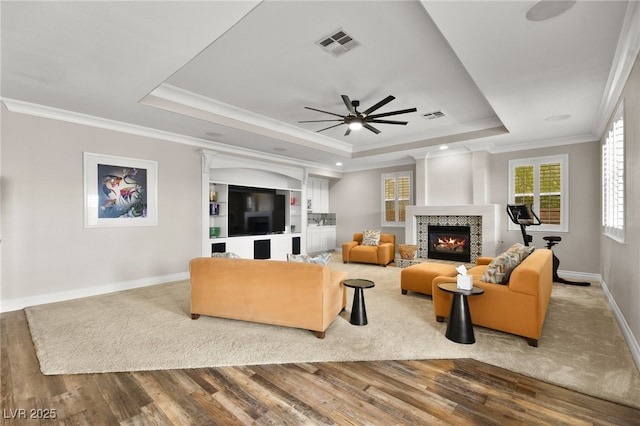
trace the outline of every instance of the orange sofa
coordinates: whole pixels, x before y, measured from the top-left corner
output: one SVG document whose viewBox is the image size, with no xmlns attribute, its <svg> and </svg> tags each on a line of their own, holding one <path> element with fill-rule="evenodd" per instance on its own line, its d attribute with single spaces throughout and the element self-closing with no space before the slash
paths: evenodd
<svg viewBox="0 0 640 426">
<path fill-rule="evenodd" d="M 312 330 L 318 338 L 324 338 L 326 330 L 346 305 L 346 289 L 342 282 L 348 277 L 346 272 L 332 270 L 329 266 L 309 263 L 231 258 L 197 258 L 191 260 L 189 265 L 191 289 L 191 301 L 190 306 L 191 316 L 194 320 L 204 315 Z"/>
<path fill-rule="evenodd" d="M 548 249 L 537 249 L 523 260 L 520 264 L 513 269 L 507 284 L 494 284 L 481 281 L 481 277 L 493 258 L 481 257 L 477 259 L 477 265 L 469 270 L 468 274 L 473 276 L 473 285 L 484 289 L 484 294 L 476 296 L 468 297 L 470 313 L 473 324 L 525 337 L 531 346 L 537 346 L 542 330 L 553 286 L 553 270 L 552 251 Z M 438 284 L 442 282 L 455 282 L 455 277 L 440 276 L 433 279 L 432 286 L 432 295 L 435 315 L 437 321 L 441 322 L 449 316 L 452 295 L 438 288 Z"/>
<path fill-rule="evenodd" d="M 378 264 L 386 267 L 391 262 L 395 259 L 395 246 L 396 236 L 393 234 L 380 234 L 380 243 L 376 246 L 368 246 L 362 245 L 363 237 L 363 233 L 353 233 L 353 241 L 347 242 L 342 244 L 342 255 L 344 263 L 351 262 Z"/>
</svg>

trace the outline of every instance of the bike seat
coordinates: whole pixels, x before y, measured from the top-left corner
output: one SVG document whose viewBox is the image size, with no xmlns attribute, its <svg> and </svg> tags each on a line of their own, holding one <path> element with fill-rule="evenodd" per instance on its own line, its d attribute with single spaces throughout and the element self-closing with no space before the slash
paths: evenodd
<svg viewBox="0 0 640 426">
<path fill-rule="evenodd" d="M 543 240 L 550 242 L 557 242 L 561 241 L 561 237 L 557 236 L 547 236 L 543 237 Z"/>
</svg>

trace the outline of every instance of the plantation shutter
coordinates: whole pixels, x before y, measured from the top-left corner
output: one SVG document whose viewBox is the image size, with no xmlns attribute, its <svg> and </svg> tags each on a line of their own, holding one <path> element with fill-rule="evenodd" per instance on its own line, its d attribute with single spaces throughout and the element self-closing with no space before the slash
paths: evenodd
<svg viewBox="0 0 640 426">
<path fill-rule="evenodd" d="M 406 207 L 412 204 L 412 174 L 408 173 L 392 173 L 390 174 L 384 174 L 382 179 L 383 187 L 383 226 L 403 226 L 406 219 Z"/>
<path fill-rule="evenodd" d="M 561 222 L 561 163 L 552 163 L 550 164 L 540 164 L 540 199 L 539 216 L 542 223 L 547 224 L 559 225 Z"/>
<path fill-rule="evenodd" d="M 515 191 L 514 196 L 514 202 L 517 204 L 526 204 L 530 205 L 534 203 L 534 167 L 530 165 L 525 166 L 520 166 L 515 168 L 514 183 L 515 181 L 514 187 Z"/>
<path fill-rule="evenodd" d="M 410 180 L 408 176 L 403 177 L 399 177 L 397 180 L 398 207 L 397 211 L 398 211 L 397 221 L 404 222 L 406 217 L 405 212 L 406 207 L 410 204 Z"/>
<path fill-rule="evenodd" d="M 622 106 L 617 112 L 602 147 L 602 194 L 603 198 L 602 203 L 602 217 L 604 230 L 606 234 L 618 239 L 624 239 L 624 154 L 624 126 L 623 111 Z"/>
<path fill-rule="evenodd" d="M 384 178 L 384 191 L 385 211 L 384 213 L 386 222 L 394 222 L 396 219 L 396 178 Z"/>
<path fill-rule="evenodd" d="M 565 153 L 561 155 L 513 160 L 509 160 L 510 179 L 509 183 L 510 203 L 532 205 L 542 225 L 534 230 L 547 231 L 554 231 L 568 232 L 568 212 L 567 208 L 568 190 L 568 157 Z"/>
</svg>

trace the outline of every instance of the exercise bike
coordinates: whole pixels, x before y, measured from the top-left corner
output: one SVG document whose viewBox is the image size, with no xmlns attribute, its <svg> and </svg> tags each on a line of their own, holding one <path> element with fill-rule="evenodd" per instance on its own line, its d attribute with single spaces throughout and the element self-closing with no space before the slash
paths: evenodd
<svg viewBox="0 0 640 426">
<path fill-rule="evenodd" d="M 536 226 L 542 223 L 539 218 L 532 209 L 532 205 L 520 204 L 507 204 L 507 212 L 512 222 L 520 226 L 525 246 L 529 246 L 529 243 L 533 241 L 533 237 L 526 232 L 526 226 Z M 553 281 L 564 284 L 582 286 L 590 286 L 591 282 L 570 281 L 559 277 L 557 272 L 560 262 L 554 252 L 553 257 Z M 546 236 L 542 239 L 546 241 L 546 248 L 550 249 L 561 241 L 561 237 L 557 236 Z"/>
</svg>

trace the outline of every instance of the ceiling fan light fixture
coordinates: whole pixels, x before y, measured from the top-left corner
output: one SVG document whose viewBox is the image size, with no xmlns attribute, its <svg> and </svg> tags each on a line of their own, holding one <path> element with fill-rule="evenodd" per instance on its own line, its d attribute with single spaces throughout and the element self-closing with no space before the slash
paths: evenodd
<svg viewBox="0 0 640 426">
<path fill-rule="evenodd" d="M 306 106 L 303 108 L 331 115 L 340 119 L 303 120 L 298 123 L 337 122 L 337 123 L 316 131 L 321 132 L 343 125 L 347 125 L 347 129 L 344 136 L 348 136 L 352 130 L 358 130 L 364 128 L 376 134 L 381 132 L 372 124 L 383 124 L 404 125 L 408 124 L 408 121 L 390 120 L 381 118 L 409 113 L 417 111 L 416 107 L 382 113 L 371 114 L 396 98 L 390 95 L 362 112 L 356 109 L 361 105 L 358 100 L 352 100 L 346 95 L 341 95 L 342 100 L 348 111 L 348 115 L 343 115 Z"/>
<path fill-rule="evenodd" d="M 357 118 L 355 118 L 348 121 L 348 125 L 351 130 L 360 130 L 363 126 L 362 120 Z"/>
</svg>

